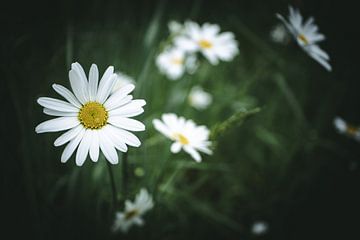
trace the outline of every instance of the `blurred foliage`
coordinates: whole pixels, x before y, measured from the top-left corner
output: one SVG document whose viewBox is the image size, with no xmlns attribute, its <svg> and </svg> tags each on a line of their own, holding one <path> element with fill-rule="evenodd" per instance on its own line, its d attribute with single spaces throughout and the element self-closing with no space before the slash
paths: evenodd
<svg viewBox="0 0 360 240">
<path fill-rule="evenodd" d="M 9 226 L 23 226 L 24 232 L 8 229 L 14 237 L 25 233 L 40 239 L 290 239 L 315 239 L 354 232 L 356 222 L 347 221 L 342 226 L 338 220 L 359 214 L 357 189 L 349 187 L 359 182 L 358 159 L 358 144 L 336 134 L 331 125 L 335 114 L 341 114 L 359 123 L 357 91 L 359 84 L 350 79 L 357 72 L 357 68 L 345 68 L 347 49 L 334 50 L 340 40 L 331 29 L 333 23 L 325 13 L 319 10 L 323 5 L 310 2 L 294 1 L 308 14 L 313 10 L 321 16 L 317 21 L 329 39 L 324 48 L 329 50 L 334 59 L 335 73 L 330 75 L 294 45 L 283 46 L 270 42 L 269 31 L 276 21 L 273 13 L 286 10 L 288 1 L 224 1 L 220 4 L 204 1 L 184 2 L 160 1 L 155 3 L 151 1 L 134 2 L 130 1 L 113 2 L 91 1 L 85 3 L 65 1 L 54 3 L 52 11 L 33 18 L 31 13 L 23 14 L 21 31 L 5 29 L 9 36 L 3 47 L 10 61 L 3 66 L 8 105 L 3 111 L 13 111 L 11 128 L 2 130 L 9 139 L 7 144 L 16 143 L 14 150 L 4 151 L 5 166 L 3 195 L 16 197 L 7 210 Z M 61 148 L 55 148 L 52 143 L 59 134 L 36 135 L 33 128 L 45 118 L 35 100 L 40 96 L 56 96 L 50 87 L 53 82 L 69 86 L 67 74 L 72 61 L 79 61 L 87 70 L 94 61 L 103 72 L 108 64 L 136 79 L 135 97 L 146 99 L 145 113 L 139 119 L 146 124 L 148 130 L 138 135 L 143 143 L 140 149 L 130 149 L 128 171 L 130 181 L 128 195 L 132 200 L 139 188 L 146 187 L 154 196 L 155 208 L 145 216 L 146 226 L 132 228 L 128 235 L 110 234 L 109 229 L 112 223 L 110 182 L 104 158 L 95 164 L 88 160 L 81 168 L 75 166 L 73 158 L 65 165 L 60 163 Z M 188 75 L 177 81 L 170 81 L 160 74 L 155 65 L 155 58 L 161 49 L 160 42 L 168 37 L 167 24 L 169 20 L 183 21 L 187 19 L 202 22 L 218 23 L 224 31 L 233 31 L 239 43 L 240 53 L 234 61 L 213 66 L 204 62 L 194 75 Z M 200 165 L 184 153 L 170 154 L 170 142 L 154 130 L 151 121 L 167 112 L 174 112 L 213 129 L 212 136 L 217 142 L 214 155 L 205 157 Z M 187 95 L 193 85 L 200 85 L 214 96 L 214 102 L 207 110 L 197 111 L 187 104 Z M 258 220 L 269 222 L 269 231 L 264 237 L 251 234 L 251 225 Z M 122 165 L 113 166 L 119 196 L 122 200 Z M 12 170 L 17 173 L 6 178 Z"/>
</svg>

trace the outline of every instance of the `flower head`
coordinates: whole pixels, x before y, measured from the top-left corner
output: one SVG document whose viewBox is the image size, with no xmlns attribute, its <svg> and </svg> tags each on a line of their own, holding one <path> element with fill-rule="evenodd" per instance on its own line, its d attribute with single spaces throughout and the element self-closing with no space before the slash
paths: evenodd
<svg viewBox="0 0 360 240">
<path fill-rule="evenodd" d="M 177 48 L 170 48 L 172 49 L 167 49 L 158 56 L 156 60 L 156 63 L 160 71 L 167 76 L 170 80 L 175 80 L 183 76 L 186 67 L 185 62 L 186 59 L 185 52 Z"/>
<path fill-rule="evenodd" d="M 191 106 L 199 110 L 201 110 L 205 109 L 211 104 L 212 100 L 212 95 L 206 92 L 199 86 L 196 86 L 191 89 L 188 99 Z"/>
<path fill-rule="evenodd" d="M 108 161 L 113 164 L 118 164 L 118 156 L 116 150 L 117 149 L 125 153 L 128 149 L 127 145 L 137 147 L 141 144 L 139 139 L 129 131 L 141 131 L 145 130 L 144 123 L 129 118 L 139 115 L 144 111 L 142 107 L 147 103 L 143 100 L 134 100 L 130 93 L 134 90 L 135 86 L 131 84 L 127 84 L 111 94 L 111 92 L 116 82 L 116 77 L 113 66 L 108 67 L 99 82 L 99 73 L 96 65 L 92 63 L 88 79 L 83 69 L 79 63 L 73 63 L 69 72 L 70 84 L 73 92 L 58 84 L 52 84 L 53 89 L 67 101 L 46 97 L 41 97 L 36 101 L 44 108 L 43 112 L 48 115 L 57 117 L 54 119 L 46 121 L 38 125 L 35 129 L 36 133 L 67 131 L 55 140 L 54 145 L 59 146 L 68 143 L 63 152 L 61 158 L 61 162 L 66 162 L 71 156 L 77 148 L 76 157 L 76 164 L 81 167 L 89 154 L 92 161 L 98 161 L 99 153 L 99 148 Z"/>
<path fill-rule="evenodd" d="M 334 122 L 333 122 L 336 129 L 340 134 L 343 134 L 355 139 L 355 140 L 360 141 L 360 128 L 358 127 L 353 126 L 347 123 L 346 121 L 339 117 L 335 117 Z"/>
<path fill-rule="evenodd" d="M 268 224 L 266 222 L 262 221 L 258 221 L 254 223 L 253 224 L 251 230 L 253 234 L 258 235 L 262 235 L 266 233 L 268 229 Z"/>
<path fill-rule="evenodd" d="M 318 32 L 318 26 L 314 24 L 314 18 L 310 17 L 307 21 L 303 22 L 303 18 L 298 10 L 293 8 L 289 5 L 289 11 L 288 22 L 282 15 L 278 14 L 276 15 L 284 24 L 288 30 L 293 36 L 297 42 L 300 47 L 312 58 L 322 65 L 326 69 L 331 72 L 331 66 L 328 62 L 330 58 L 329 59 L 329 55 L 318 46 L 317 43 L 325 40 L 325 36 Z"/>
<path fill-rule="evenodd" d="M 226 61 L 231 61 L 239 52 L 236 40 L 233 33 L 229 32 L 219 33 L 220 29 L 219 25 L 206 23 L 200 26 L 196 23 L 188 20 L 185 24 L 184 34 L 180 35 L 174 39 L 175 45 L 179 48 L 185 51 L 193 53 L 199 51 L 214 65 L 218 64 L 219 60 Z"/>
<path fill-rule="evenodd" d="M 112 230 L 115 231 L 121 230 L 123 233 L 127 232 L 132 225 L 136 225 L 140 226 L 144 224 L 142 217 L 148 210 L 152 209 L 154 205 L 153 200 L 151 196 L 146 189 L 141 189 L 139 193 L 137 194 L 134 202 L 129 201 L 131 200 L 126 200 L 125 204 L 125 208 L 123 212 L 116 212 L 114 224 L 112 227 Z"/>
<path fill-rule="evenodd" d="M 153 120 L 154 127 L 165 136 L 175 142 L 171 146 L 171 152 L 178 153 L 182 149 L 189 154 L 195 161 L 200 162 L 201 160 L 201 156 L 198 151 L 203 152 L 207 154 L 213 154 L 209 147 L 212 143 L 208 140 L 209 136 L 209 130 L 204 126 L 198 126 L 191 120 L 187 120 L 172 113 L 162 114 L 162 121 L 157 119 Z"/>
<path fill-rule="evenodd" d="M 284 44 L 288 43 L 289 39 L 289 35 L 285 27 L 281 24 L 278 24 L 274 26 L 270 32 L 270 37 L 273 42 Z"/>
</svg>

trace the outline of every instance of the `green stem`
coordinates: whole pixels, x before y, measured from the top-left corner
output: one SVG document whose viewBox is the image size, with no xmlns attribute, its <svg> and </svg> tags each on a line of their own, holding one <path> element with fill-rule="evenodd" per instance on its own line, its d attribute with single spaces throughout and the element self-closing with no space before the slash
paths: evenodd
<svg viewBox="0 0 360 240">
<path fill-rule="evenodd" d="M 117 204 L 117 194 L 115 182 L 114 175 L 111 167 L 112 167 L 110 163 L 108 161 L 107 163 L 109 174 L 109 175 L 111 186 L 113 202 L 113 208 L 115 211 Z"/>
<path fill-rule="evenodd" d="M 128 152 L 124 152 L 126 153 L 123 153 L 122 164 L 122 179 L 123 197 L 124 201 L 126 200 L 127 196 L 127 190 L 128 174 L 127 170 L 128 166 Z"/>
</svg>

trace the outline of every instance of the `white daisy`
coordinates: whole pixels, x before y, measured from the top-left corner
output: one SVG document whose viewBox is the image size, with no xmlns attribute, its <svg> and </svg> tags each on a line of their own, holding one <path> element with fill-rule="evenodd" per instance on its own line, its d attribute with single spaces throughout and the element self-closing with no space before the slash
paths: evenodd
<svg viewBox="0 0 360 240">
<path fill-rule="evenodd" d="M 169 48 L 171 49 L 167 49 L 161 53 L 160 54 L 157 58 L 156 63 L 160 71 L 161 72 L 166 75 L 169 79 L 174 80 L 178 79 L 183 76 L 183 75 L 185 71 L 185 52 L 177 48 Z"/>
<path fill-rule="evenodd" d="M 360 128 L 348 124 L 346 121 L 339 117 L 335 117 L 334 122 L 333 122 L 336 129 L 340 134 L 343 134 L 353 138 L 358 141 L 360 141 Z"/>
<path fill-rule="evenodd" d="M 284 44 L 288 43 L 289 39 L 289 35 L 285 27 L 281 24 L 278 24 L 274 26 L 270 32 L 270 37 L 272 41 L 277 43 Z"/>
<path fill-rule="evenodd" d="M 206 23 L 201 26 L 194 22 L 189 21 L 185 23 L 185 33 L 175 38 L 174 41 L 176 46 L 188 52 L 195 52 L 199 51 L 214 65 L 218 64 L 219 60 L 226 61 L 231 61 L 239 52 L 236 40 L 233 33 L 229 32 L 219 33 L 220 29 L 219 25 Z"/>
<path fill-rule="evenodd" d="M 318 46 L 317 43 L 325 40 L 325 36 L 318 32 L 318 26 L 314 24 L 314 18 L 310 17 L 308 20 L 303 23 L 303 18 L 298 10 L 293 8 L 289 5 L 289 11 L 288 22 L 282 15 L 278 14 L 276 15 L 283 23 L 296 40 L 299 46 L 311 57 L 319 63 L 330 72 L 332 70 L 331 66 L 328 62 L 330 59 L 329 55 Z"/>
<path fill-rule="evenodd" d="M 266 233 L 268 229 L 268 225 L 267 223 L 262 221 L 257 221 L 259 222 L 255 222 L 252 226 L 252 229 L 251 230 L 253 234 L 258 235 L 262 235 Z"/>
<path fill-rule="evenodd" d="M 135 80 L 131 77 L 121 72 L 116 72 L 115 75 L 116 75 L 115 82 L 114 86 L 111 93 L 113 93 L 120 89 L 121 88 L 128 84 L 134 84 L 135 82 Z"/>
<path fill-rule="evenodd" d="M 181 34 L 184 28 L 183 25 L 176 21 L 173 20 L 168 23 L 168 26 L 170 33 L 174 35 Z"/>
<path fill-rule="evenodd" d="M 152 209 L 154 205 L 152 197 L 147 191 L 146 189 L 141 189 L 137 195 L 134 202 L 126 200 L 125 205 L 125 210 L 122 212 L 116 212 L 114 224 L 112 227 L 112 230 L 115 231 L 121 230 L 122 232 L 126 233 L 132 225 L 136 225 L 141 226 L 145 223 L 142 217 L 148 210 Z"/>
<path fill-rule="evenodd" d="M 162 114 L 162 121 L 155 119 L 153 121 L 154 127 L 165 136 L 174 141 L 174 142 L 171 146 L 171 152 L 178 153 L 182 149 L 189 154 L 190 154 L 195 161 L 200 162 L 201 160 L 201 156 L 198 151 L 203 152 L 207 154 L 212 154 L 212 152 L 209 148 L 212 143 L 208 140 L 209 136 L 209 130 L 204 126 L 198 126 L 191 120 L 187 120 L 182 117 L 177 117 L 177 115 L 172 113 Z"/>
<path fill-rule="evenodd" d="M 212 95 L 206 92 L 199 86 L 194 86 L 191 90 L 188 98 L 189 104 L 193 107 L 199 110 L 201 110 L 205 109 L 211 104 L 212 100 Z"/>
<path fill-rule="evenodd" d="M 129 118 L 139 115 L 144 111 L 142 107 L 147 103 L 143 100 L 133 100 L 132 95 L 127 95 L 134 90 L 135 86 L 131 84 L 124 86 L 112 94 L 111 93 L 115 83 L 116 75 L 113 74 L 114 68 L 109 66 L 99 82 L 99 71 L 95 63 L 91 66 L 88 80 L 84 71 L 79 63 L 73 63 L 69 72 L 70 83 L 73 93 L 66 88 L 58 84 L 52 85 L 55 91 L 69 102 L 47 97 L 41 97 L 36 101 L 44 108 L 43 112 L 48 115 L 57 117 L 57 118 L 43 122 L 36 127 L 35 131 L 38 133 L 63 131 L 68 130 L 55 140 L 54 145 L 59 146 L 68 143 L 63 152 L 61 158 L 61 162 L 66 162 L 71 156 L 77 147 L 76 159 L 76 163 L 79 167 L 83 164 L 89 154 L 92 161 L 97 162 L 100 148 L 108 162 L 116 165 L 118 161 L 117 149 L 123 152 L 127 151 L 127 145 L 137 147 L 141 144 L 138 138 L 129 131 L 144 131 L 145 127 L 143 123 Z"/>
</svg>

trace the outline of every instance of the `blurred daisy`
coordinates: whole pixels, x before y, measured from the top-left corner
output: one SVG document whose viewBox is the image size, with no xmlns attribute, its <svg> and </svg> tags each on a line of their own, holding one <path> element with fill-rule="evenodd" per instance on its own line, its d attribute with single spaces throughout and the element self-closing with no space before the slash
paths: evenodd
<svg viewBox="0 0 360 240">
<path fill-rule="evenodd" d="M 91 160 L 95 162 L 98 161 L 99 153 L 99 148 L 108 161 L 113 164 L 118 164 L 118 156 L 115 149 L 125 152 L 128 150 L 127 145 L 137 147 L 141 144 L 138 138 L 129 131 L 144 131 L 145 127 L 143 123 L 129 118 L 139 115 L 144 111 L 142 107 L 146 104 L 144 100 L 133 100 L 132 95 L 127 95 L 134 90 L 135 86 L 131 84 L 125 85 L 111 95 L 111 92 L 115 84 L 116 75 L 113 74 L 114 68 L 109 66 L 99 82 L 99 71 L 95 63 L 91 66 L 88 80 L 84 71 L 79 63 L 73 63 L 69 72 L 70 83 L 73 93 L 61 85 L 55 84 L 52 85 L 55 91 L 67 101 L 46 97 L 41 97 L 36 101 L 44 108 L 43 112 L 48 115 L 57 117 L 54 119 L 46 121 L 38 125 L 35 130 L 38 133 L 63 131 L 68 130 L 55 140 L 54 145 L 59 146 L 68 143 L 63 152 L 61 158 L 61 162 L 66 162 L 77 148 L 75 163 L 79 166 L 83 165 L 89 152 Z"/>
<path fill-rule="evenodd" d="M 185 27 L 184 34 L 179 36 L 174 39 L 175 45 L 181 49 L 188 52 L 195 52 L 199 51 L 208 59 L 210 63 L 214 65 L 218 64 L 219 60 L 226 61 L 231 61 L 239 52 L 236 40 L 233 33 L 229 32 L 219 33 L 220 29 L 219 25 L 206 23 L 201 26 L 194 22 L 189 21 L 185 23 Z"/>
<path fill-rule="evenodd" d="M 173 20 L 168 23 L 168 27 L 171 34 L 176 35 L 181 34 L 183 30 L 183 28 L 184 28 L 182 24 L 176 21 Z"/>
<path fill-rule="evenodd" d="M 162 121 L 157 119 L 153 120 L 154 127 L 165 136 L 175 142 L 171 146 L 171 152 L 178 153 L 182 149 L 189 154 L 190 154 L 193 159 L 198 162 L 202 160 L 198 150 L 207 154 L 213 154 L 209 147 L 212 143 L 208 140 L 209 136 L 209 130 L 204 126 L 198 126 L 191 120 L 187 120 L 172 113 L 162 114 Z"/>
<path fill-rule="evenodd" d="M 283 23 L 296 40 L 299 46 L 311 57 L 319 63 L 326 69 L 329 71 L 333 70 L 328 62 L 330 60 L 329 55 L 318 46 L 317 43 L 323 41 L 326 37 L 318 32 L 318 26 L 314 24 L 314 18 L 310 17 L 308 20 L 303 23 L 303 19 L 299 11 L 289 6 L 289 11 L 288 22 L 282 15 L 278 14 L 276 15 Z"/>
<path fill-rule="evenodd" d="M 115 82 L 114 86 L 111 93 L 113 93 L 115 92 L 126 85 L 130 84 L 134 84 L 135 82 L 133 78 L 121 72 L 116 72 L 115 75 L 116 75 Z"/>
<path fill-rule="evenodd" d="M 185 60 L 185 52 L 177 48 L 172 48 L 166 50 L 160 54 L 157 58 L 156 63 L 161 73 L 165 74 L 169 79 L 174 80 L 178 79 L 183 76 L 186 67 Z"/>
<path fill-rule="evenodd" d="M 270 32 L 270 37 L 272 41 L 277 43 L 286 44 L 289 40 L 289 35 L 285 28 L 282 24 L 278 24 L 274 26 Z"/>
<path fill-rule="evenodd" d="M 146 189 L 141 189 L 139 194 L 137 194 L 134 203 L 126 199 L 125 206 L 125 210 L 122 212 L 116 212 L 114 224 L 111 230 L 116 231 L 120 230 L 125 233 L 129 230 L 132 225 L 136 225 L 141 226 L 145 223 L 142 217 L 148 210 L 152 209 L 154 205 L 152 197 L 147 191 Z"/>
<path fill-rule="evenodd" d="M 340 117 L 336 117 L 333 122 L 336 129 L 340 134 L 343 134 L 353 138 L 358 141 L 360 141 L 360 129 L 359 127 L 355 127 L 350 125 L 341 118 Z"/>
<path fill-rule="evenodd" d="M 190 105 L 195 108 L 199 110 L 201 110 L 205 109 L 211 104 L 212 100 L 212 95 L 206 92 L 199 86 L 196 86 L 191 89 L 188 99 Z"/>
<path fill-rule="evenodd" d="M 259 222 L 255 222 L 252 226 L 251 230 L 254 235 L 262 235 L 266 233 L 268 229 L 268 225 L 267 223 L 262 221 L 257 221 Z"/>
</svg>

